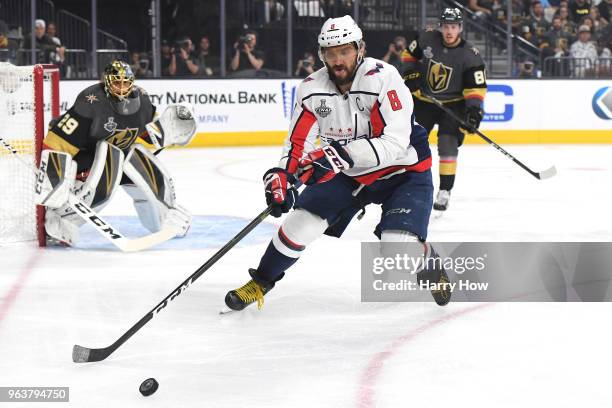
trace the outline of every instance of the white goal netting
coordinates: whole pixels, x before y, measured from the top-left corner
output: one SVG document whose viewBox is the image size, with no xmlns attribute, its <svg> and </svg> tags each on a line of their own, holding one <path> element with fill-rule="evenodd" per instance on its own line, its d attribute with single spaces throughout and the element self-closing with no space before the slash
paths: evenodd
<svg viewBox="0 0 612 408">
<path fill-rule="evenodd" d="M 29 164 L 30 169 L 14 154 L 0 144 L 0 244 L 32 240 L 37 239 L 37 212 L 34 200 L 35 174 L 32 170 L 36 165 L 46 125 L 51 118 L 53 104 L 57 104 L 57 86 L 54 93 L 53 81 L 58 80 L 51 70 L 43 70 L 41 66 L 28 66 L 20 67 L 5 63 L 0 63 L 0 137 L 18 151 L 19 156 Z M 39 94 L 42 90 L 43 106 L 36 102 L 35 95 L 37 86 Z"/>
</svg>

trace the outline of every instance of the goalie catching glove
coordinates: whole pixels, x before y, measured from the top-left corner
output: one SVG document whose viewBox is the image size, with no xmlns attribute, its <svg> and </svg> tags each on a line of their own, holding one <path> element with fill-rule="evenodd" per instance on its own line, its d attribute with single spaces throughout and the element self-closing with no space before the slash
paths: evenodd
<svg viewBox="0 0 612 408">
<path fill-rule="evenodd" d="M 178 105 L 170 105 L 164 110 L 163 114 L 145 126 L 149 135 L 151 142 L 157 150 L 174 145 L 184 146 L 188 144 L 194 137 L 196 130 L 196 122 L 191 108 L 184 105 L 176 104 Z"/>
<path fill-rule="evenodd" d="M 36 180 L 35 193 L 35 203 L 41 205 L 51 208 L 59 208 L 68 202 L 69 196 L 74 185 L 76 176 L 77 165 L 70 154 L 62 152 L 49 150 L 44 150 L 41 155 L 41 160 Z"/>
</svg>

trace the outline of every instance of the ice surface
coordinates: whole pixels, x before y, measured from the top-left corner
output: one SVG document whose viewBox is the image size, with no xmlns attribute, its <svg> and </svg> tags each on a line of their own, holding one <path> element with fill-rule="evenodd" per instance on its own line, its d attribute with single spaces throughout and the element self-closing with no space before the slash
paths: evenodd
<svg viewBox="0 0 612 408">
<path fill-rule="evenodd" d="M 0 248 L 0 386 L 69 386 L 71 407 L 296 407 L 405 407 L 409 406 L 514 407 L 518 406 L 593 407 L 609 406 L 610 310 L 609 304 L 558 304 L 546 303 L 452 304 L 442 309 L 433 303 L 360 303 L 359 242 L 376 238 L 371 234 L 380 212 L 370 206 L 363 221 L 354 221 L 341 240 L 324 237 L 313 244 L 266 299 L 263 312 L 254 308 L 222 317 L 218 315 L 226 291 L 247 282 L 247 267 L 255 267 L 278 220 L 270 219 L 104 362 L 75 365 L 71 360 L 72 344 L 101 348 L 112 343 L 265 207 L 260 175 L 278 160 L 279 148 L 168 150 L 160 155 L 176 180 L 178 201 L 198 216 L 191 236 L 142 253 L 120 254 L 90 232 L 82 232 L 88 240 L 75 249 L 39 249 L 27 244 Z M 612 198 L 612 146 L 507 146 L 507 150 L 537 171 L 556 164 L 559 174 L 551 180 L 538 181 L 489 146 L 462 146 L 457 181 L 448 213 L 430 224 L 430 241 L 612 241 L 612 215 L 608 208 Z M 121 191 L 103 213 L 129 235 L 142 233 L 128 196 Z M 161 388 L 148 399 L 138 393 L 140 382 L 155 376 Z"/>
</svg>

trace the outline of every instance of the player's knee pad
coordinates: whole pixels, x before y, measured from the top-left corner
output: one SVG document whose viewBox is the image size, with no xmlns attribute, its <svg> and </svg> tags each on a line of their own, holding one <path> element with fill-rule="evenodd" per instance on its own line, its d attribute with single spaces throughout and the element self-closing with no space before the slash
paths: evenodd
<svg viewBox="0 0 612 408">
<path fill-rule="evenodd" d="M 125 191 L 132 197 L 136 211 L 142 224 L 151 232 L 158 232 L 169 217 L 176 221 L 180 220 L 181 228 L 184 232 L 180 236 L 184 235 L 190 226 L 191 216 L 189 212 L 176 204 L 175 191 L 172 179 L 168 172 L 155 155 L 150 152 L 143 145 L 134 145 L 127 157 L 124 167 L 124 173 L 131 181 L 122 185 Z"/>
<path fill-rule="evenodd" d="M 303 209 L 297 209 L 289 213 L 289 214 L 275 236 L 273 237 L 272 242 L 275 248 L 284 255 L 294 258 L 298 258 L 306 246 L 322 235 L 329 225 L 326 220 L 310 212 Z"/>
<path fill-rule="evenodd" d="M 458 148 L 460 145 L 459 139 L 456 135 L 442 134 L 438 134 L 438 150 L 439 156 L 451 156 L 458 157 Z"/>
</svg>

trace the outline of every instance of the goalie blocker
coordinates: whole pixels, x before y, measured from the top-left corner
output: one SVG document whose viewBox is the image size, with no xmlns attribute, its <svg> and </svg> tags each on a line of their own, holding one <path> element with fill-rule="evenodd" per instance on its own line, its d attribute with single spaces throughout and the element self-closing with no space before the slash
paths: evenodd
<svg viewBox="0 0 612 408">
<path fill-rule="evenodd" d="M 169 226 L 177 232 L 176 236 L 184 236 L 188 231 L 191 221 L 191 214 L 176 203 L 175 192 L 172 179 L 159 160 L 142 145 L 134 144 L 125 158 L 123 152 L 118 148 L 104 141 L 97 143 L 95 158 L 86 180 L 76 179 L 76 164 L 68 153 L 44 150 L 41 159 L 41 163 L 37 177 L 36 192 L 37 203 L 47 207 L 45 225 L 47 235 L 54 241 L 70 245 L 74 245 L 79 239 L 79 228 L 84 222 L 81 216 L 77 214 L 69 201 L 72 196 L 99 211 L 107 205 L 120 184 L 132 198 L 141 223 L 153 234 Z"/>
</svg>

